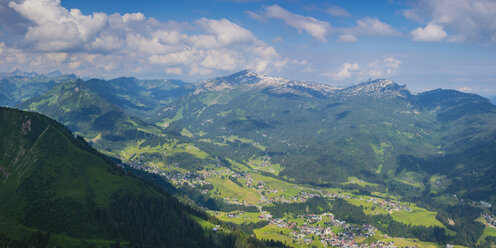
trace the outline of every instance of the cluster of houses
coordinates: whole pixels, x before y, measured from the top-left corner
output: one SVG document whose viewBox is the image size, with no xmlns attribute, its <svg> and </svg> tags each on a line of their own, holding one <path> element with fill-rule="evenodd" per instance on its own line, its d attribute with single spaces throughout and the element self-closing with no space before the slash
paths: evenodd
<svg viewBox="0 0 496 248">
<path fill-rule="evenodd" d="M 372 197 L 368 199 L 367 198 L 366 202 L 372 202 L 374 207 L 380 208 L 385 210 L 389 212 L 390 214 L 394 212 L 397 212 L 402 210 L 404 211 L 411 212 L 412 210 L 410 207 L 405 205 L 398 201 L 391 200 L 385 199 L 380 199 Z"/>
<path fill-rule="evenodd" d="M 490 226 L 494 228 L 496 228 L 496 217 L 492 215 L 486 214 L 484 214 L 482 215 L 486 222 L 488 226 Z"/>
<path fill-rule="evenodd" d="M 349 199 L 353 198 L 352 197 L 352 196 L 348 194 L 338 193 L 331 193 L 333 194 L 329 194 L 325 195 L 326 197 L 331 198 Z"/>
<path fill-rule="evenodd" d="M 246 213 L 243 211 L 237 211 L 230 213 L 226 213 L 225 216 L 229 218 L 242 218 L 246 220 L 249 220 L 253 218 L 248 216 L 242 216 Z M 217 213 L 216 215 L 221 215 L 221 213 Z"/>
<path fill-rule="evenodd" d="M 150 168 L 147 167 L 149 166 L 145 166 L 146 163 L 144 161 L 146 156 L 142 154 L 136 156 L 126 163 L 133 168 L 145 171 Z"/>
<path fill-rule="evenodd" d="M 317 190 L 310 192 L 302 187 L 300 192 L 294 196 L 282 195 L 275 196 L 279 191 L 268 187 L 266 183 L 262 181 L 255 181 L 249 173 L 240 173 L 227 168 L 206 169 L 201 171 L 191 171 L 183 173 L 176 171 L 173 172 L 155 167 L 144 166 L 143 164 L 137 162 L 130 164 L 132 167 L 163 176 L 175 185 L 182 185 L 186 184 L 194 188 L 199 188 L 210 183 L 206 179 L 211 177 L 222 176 L 227 177 L 242 178 L 246 182 L 246 186 L 256 189 L 260 197 L 258 201 L 258 205 L 263 205 L 275 203 L 285 203 L 304 202 L 311 198 L 321 196 L 329 198 L 353 199 L 357 197 L 348 194 L 338 193 L 325 193 L 321 190 Z M 372 202 L 374 207 L 378 209 L 384 209 L 390 213 L 400 211 L 413 211 L 410 207 L 398 201 L 371 197 L 365 201 Z M 226 203 L 238 205 L 253 205 L 235 198 L 222 198 Z M 199 190 L 203 194 L 208 194 L 209 190 L 204 188 Z M 172 164 L 168 167 L 175 167 L 180 166 L 177 164 Z M 270 163 L 270 159 L 266 159 L 267 163 Z M 485 202 L 480 203 L 485 206 Z M 360 197 L 359 200 L 365 200 Z"/>
<path fill-rule="evenodd" d="M 493 205 L 487 202 L 483 201 L 475 202 L 474 200 L 472 205 L 473 207 L 486 208 L 491 208 L 492 206 Z"/>
<path fill-rule="evenodd" d="M 250 173 L 241 173 L 233 171 L 227 168 L 206 169 L 201 171 L 196 171 L 182 172 L 170 170 L 166 170 L 155 167 L 144 165 L 141 159 L 136 159 L 129 163 L 131 167 L 159 175 L 164 177 L 175 185 L 182 185 L 186 184 L 194 188 L 210 184 L 206 179 L 212 177 L 222 176 L 226 177 L 243 178 L 247 186 L 256 189 L 260 196 L 259 204 L 269 204 L 277 202 L 283 203 L 304 202 L 313 197 L 320 197 L 364 200 L 369 203 L 372 202 L 374 207 L 384 209 L 390 213 L 398 211 L 413 211 L 410 207 L 398 201 L 371 197 L 365 200 L 348 194 L 338 193 L 325 193 L 320 190 L 309 192 L 303 188 L 296 196 L 288 196 L 284 195 L 269 197 L 269 195 L 273 195 L 279 192 L 274 189 L 270 189 L 264 181 L 254 181 Z M 286 228 L 290 230 L 289 234 L 297 244 L 312 244 L 316 237 L 326 247 L 353 247 L 368 248 L 379 247 L 384 248 L 395 247 L 393 242 L 376 241 L 369 244 L 360 244 L 355 241 L 355 237 L 370 237 L 375 235 L 377 229 L 371 225 L 365 224 L 361 226 L 348 224 L 344 221 L 339 221 L 330 213 L 325 213 L 321 215 L 309 214 L 297 217 L 302 218 L 306 221 L 302 225 L 283 219 L 272 218 L 271 214 L 267 212 L 261 212 L 258 218 L 268 221 L 279 228 Z M 226 203 L 241 205 L 252 205 L 234 198 L 223 198 Z M 228 218 L 252 218 L 250 217 L 244 217 L 244 211 L 239 211 L 227 214 Z M 496 227 L 496 220 L 493 216 L 485 214 L 483 217 L 489 225 Z M 261 166 L 270 166 L 270 158 L 263 162 Z M 332 226 L 339 227 L 339 233 L 333 233 Z M 179 167 L 178 163 L 165 166 L 168 167 Z M 207 194 L 210 190 L 202 189 L 201 194 Z M 479 205 L 486 207 L 486 203 L 482 201 Z M 216 226 L 213 230 L 218 231 L 220 227 Z M 321 221 L 325 219 L 323 226 Z"/>
<path fill-rule="evenodd" d="M 264 188 L 260 189 L 257 190 L 260 194 L 260 199 L 257 203 L 261 204 L 282 203 L 287 203 L 304 202 L 311 198 L 321 196 L 321 194 L 317 193 L 313 193 L 309 192 L 301 191 L 296 195 L 292 196 L 284 195 L 284 194 L 277 196 L 268 197 L 266 196 L 272 193 L 274 194 L 279 192 L 279 191 L 268 188 Z"/>
<path fill-rule="evenodd" d="M 289 236 L 294 239 L 295 243 L 304 244 L 310 244 L 314 242 L 314 239 L 319 239 L 323 246 L 340 247 L 366 247 L 361 244 L 357 244 L 354 237 L 370 237 L 375 235 L 377 229 L 371 225 L 367 224 L 361 225 L 352 225 L 340 220 L 335 219 L 331 213 L 325 213 L 320 215 L 314 214 L 307 214 L 298 216 L 299 219 L 304 219 L 304 223 L 300 225 L 298 223 L 284 219 L 274 218 L 276 219 L 270 219 L 270 223 L 280 228 L 286 228 L 290 230 Z M 374 242 L 369 247 L 395 247 L 384 243 Z M 338 227 L 340 231 L 337 233 L 333 233 L 332 226 Z"/>
<path fill-rule="evenodd" d="M 458 204 L 459 205 L 463 205 L 467 204 L 473 207 L 478 208 L 491 208 L 492 206 L 492 204 L 488 202 L 484 201 L 475 201 L 469 200 L 465 201 L 464 199 L 460 198 Z M 458 198 L 454 193 L 453 197 L 456 199 L 458 199 Z"/>
</svg>

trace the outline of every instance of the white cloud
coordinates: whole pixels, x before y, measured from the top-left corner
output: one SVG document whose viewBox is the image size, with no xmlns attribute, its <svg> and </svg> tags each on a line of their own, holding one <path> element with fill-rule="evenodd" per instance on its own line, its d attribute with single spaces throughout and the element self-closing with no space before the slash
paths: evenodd
<svg viewBox="0 0 496 248">
<path fill-rule="evenodd" d="M 349 28 L 336 28 L 335 31 L 339 32 L 344 34 L 339 37 L 339 41 L 344 42 L 355 42 L 358 36 L 399 36 L 401 32 L 399 32 L 390 25 L 381 21 L 377 18 L 367 17 L 356 21 L 356 26 Z"/>
<path fill-rule="evenodd" d="M 416 10 L 412 9 L 407 9 L 402 11 L 403 15 L 407 18 L 414 21 L 420 22 L 424 19 L 423 18 L 419 16 L 416 12 Z"/>
<path fill-rule="evenodd" d="M 464 37 L 464 41 L 479 43 L 487 43 L 496 42 L 491 39 L 491 36 L 496 33 L 496 1 L 492 0 L 420 0 L 411 2 L 411 8 L 404 11 L 405 16 L 413 20 L 418 21 L 426 20 L 430 23 L 443 26 L 448 32 L 456 37 Z"/>
<path fill-rule="evenodd" d="M 282 20 L 289 26 L 296 29 L 300 34 L 304 31 L 311 35 L 315 40 L 322 42 L 326 42 L 326 36 L 330 34 L 331 30 L 331 26 L 330 23 L 316 19 L 312 17 L 308 17 L 292 13 L 285 9 L 277 5 L 273 5 L 264 7 L 262 13 L 259 14 L 251 12 L 248 12 L 248 15 L 255 19 L 261 20 L 265 18 L 279 19 Z"/>
<path fill-rule="evenodd" d="M 368 78 L 379 78 L 388 77 L 395 74 L 399 70 L 401 63 L 401 61 L 393 57 L 384 57 L 384 58 L 375 60 L 371 62 L 363 69 L 358 63 L 351 63 L 347 62 L 342 64 L 342 66 L 334 73 L 326 73 L 320 74 L 323 76 L 329 77 L 333 80 L 338 81 L 348 80 L 359 81 L 364 80 Z"/>
<path fill-rule="evenodd" d="M 443 30 L 443 26 L 432 23 L 430 23 L 424 28 L 420 27 L 410 32 L 414 41 L 422 41 L 433 42 L 442 41 L 447 35 L 447 33 Z"/>
<path fill-rule="evenodd" d="M 457 90 L 463 92 L 473 92 L 475 91 L 471 88 L 467 86 L 463 86 L 465 87 L 461 87 L 455 90 Z"/>
<path fill-rule="evenodd" d="M 195 75 L 207 75 L 217 72 L 232 71 L 245 68 L 250 68 L 258 72 L 268 72 L 281 69 L 292 60 L 281 57 L 273 47 L 260 40 L 248 30 L 226 19 L 215 20 L 203 18 L 187 23 L 161 22 L 153 18 L 147 18 L 141 13 L 112 14 L 98 13 L 83 14 L 78 8 L 69 10 L 62 6 L 60 0 L 26 0 L 22 2 L 11 2 L 7 5 L 2 2 L 2 8 L 9 8 L 10 12 L 15 13 L 27 23 L 22 46 L 30 49 L 16 49 L 14 44 L 9 47 L 4 43 L 0 43 L 0 63 L 4 69 L 20 67 L 27 70 L 46 71 L 55 69 L 87 75 L 116 76 L 131 72 L 148 73 L 165 72 L 170 74 Z M 0 18 L 1 23 L 6 21 Z"/>
<path fill-rule="evenodd" d="M 201 63 L 202 67 L 212 69 L 219 69 L 229 71 L 235 70 L 234 69 L 239 66 L 237 64 L 240 59 L 237 53 L 229 50 L 220 49 L 218 50 L 210 50 L 206 52 L 206 55 Z"/>
<path fill-rule="evenodd" d="M 357 34 L 363 35 L 378 36 L 397 36 L 401 34 L 397 31 L 390 25 L 380 21 L 378 18 L 373 18 L 367 17 L 365 18 L 357 21 L 357 25 L 354 29 L 353 31 Z"/>
<path fill-rule="evenodd" d="M 144 14 L 138 12 L 136 13 L 127 13 L 122 16 L 122 19 L 124 23 L 126 23 L 134 21 L 136 22 L 143 21 L 145 18 Z"/>
<path fill-rule="evenodd" d="M 265 21 L 269 18 L 283 20 L 288 25 L 296 29 L 301 33 L 304 31 L 311 35 L 315 39 L 322 42 L 326 42 L 327 41 L 326 37 L 332 32 L 342 33 L 338 40 L 341 42 L 356 42 L 358 36 L 398 36 L 401 34 L 390 25 L 381 21 L 377 18 L 366 17 L 356 21 L 356 25 L 351 28 L 333 28 L 329 22 L 318 20 L 312 17 L 307 17 L 292 13 L 285 9 L 277 5 L 263 7 L 263 10 L 258 13 L 247 11 L 245 13 L 256 20 Z M 351 16 L 347 11 L 339 7 L 335 6 L 325 11 L 336 16 Z"/>
<path fill-rule="evenodd" d="M 401 64 L 401 61 L 392 57 L 386 57 L 381 60 L 379 59 L 372 62 L 367 66 L 367 69 L 366 76 L 370 78 L 377 78 L 390 76 L 397 72 Z"/>
<path fill-rule="evenodd" d="M 19 49 L 14 48 L 7 46 L 4 42 L 0 42 L 0 65 L 2 65 L 2 68 L 12 70 L 19 67 L 15 65 L 27 63 L 26 62 L 28 61 L 28 56 Z"/>
<path fill-rule="evenodd" d="M 245 11 L 246 16 L 247 15 L 253 19 L 260 21 L 266 21 L 267 19 L 266 17 L 260 14 L 250 11 Z"/>
<path fill-rule="evenodd" d="M 227 46 L 235 43 L 256 42 L 257 40 L 251 32 L 243 28 L 238 25 L 233 23 L 226 19 L 217 20 L 213 20 L 205 18 L 202 18 L 196 22 L 207 32 L 214 35 L 222 46 Z"/>
<path fill-rule="evenodd" d="M 351 34 L 342 34 L 344 35 L 340 35 L 338 39 L 340 42 L 349 43 L 356 42 L 357 40 L 357 38 Z"/>
<path fill-rule="evenodd" d="M 80 67 L 81 65 L 81 61 L 73 61 L 68 63 L 69 68 L 74 69 L 76 69 Z"/>
<path fill-rule="evenodd" d="M 352 64 L 348 62 L 345 62 L 341 67 L 338 72 L 334 73 L 325 73 L 322 75 L 327 76 L 328 76 L 334 80 L 339 81 L 343 81 L 341 80 L 347 79 L 352 77 L 353 73 L 359 73 L 360 67 L 357 62 Z"/>
<path fill-rule="evenodd" d="M 88 42 L 95 39 L 98 34 L 103 30 L 107 23 L 107 15 L 103 13 L 96 13 L 86 16 L 82 14 L 80 10 L 76 9 L 72 9 L 69 11 L 60 5 L 60 0 L 27 0 L 21 3 L 10 2 L 9 6 L 27 19 L 33 22 L 35 25 L 29 27 L 25 37 L 26 40 L 34 45 L 38 49 L 46 51 L 58 51 L 76 49 L 84 45 Z"/>
<path fill-rule="evenodd" d="M 339 17 L 351 17 L 351 14 L 349 12 L 342 8 L 337 6 L 333 6 L 329 8 L 324 11 L 334 16 Z"/>
</svg>

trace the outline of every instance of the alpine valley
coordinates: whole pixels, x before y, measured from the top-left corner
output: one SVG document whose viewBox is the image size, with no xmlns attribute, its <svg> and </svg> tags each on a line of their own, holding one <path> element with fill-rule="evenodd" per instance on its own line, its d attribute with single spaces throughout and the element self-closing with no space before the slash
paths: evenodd
<svg viewBox="0 0 496 248">
<path fill-rule="evenodd" d="M 246 70 L 227 76 L 191 83 L 174 80 L 144 80 L 123 77 L 110 80 L 92 79 L 86 80 L 56 72 L 42 75 L 17 71 L 0 75 L 0 135 L 0 247 L 265 247 L 449 247 L 496 247 L 496 106 L 480 95 L 440 89 L 414 94 L 405 86 L 386 79 L 371 80 L 343 88 L 317 83 L 265 76 Z"/>
</svg>

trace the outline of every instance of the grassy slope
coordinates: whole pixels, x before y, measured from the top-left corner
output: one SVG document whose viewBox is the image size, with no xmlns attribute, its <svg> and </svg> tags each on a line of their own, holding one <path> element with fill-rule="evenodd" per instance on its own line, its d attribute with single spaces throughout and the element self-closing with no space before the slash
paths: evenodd
<svg viewBox="0 0 496 248">
<path fill-rule="evenodd" d="M 55 234 L 48 239 L 48 244 L 62 246 L 71 246 L 80 244 L 82 238 L 86 242 L 98 244 L 108 244 L 112 240 L 120 240 L 124 241 L 128 238 L 114 233 L 110 230 L 117 228 L 124 234 L 126 228 L 114 226 L 112 229 L 108 224 L 115 222 L 114 225 L 127 225 L 112 217 L 104 223 L 90 216 L 100 212 L 115 208 L 121 198 L 134 197 L 148 201 L 169 202 L 176 205 L 173 209 L 164 205 L 163 214 L 167 214 L 178 220 L 169 230 L 161 231 L 166 234 L 184 226 L 195 226 L 194 222 L 188 221 L 176 200 L 153 189 L 141 180 L 123 175 L 122 171 L 106 162 L 96 154 L 80 149 L 85 146 L 73 138 L 70 133 L 59 124 L 41 115 L 2 108 L 0 114 L 0 153 L 5 155 L 0 158 L 0 176 L 2 180 L 0 186 L 0 226 L 9 228 L 0 228 L 0 234 L 10 240 L 30 240 L 39 231 L 46 231 Z M 202 238 L 195 238 L 190 242 L 193 244 Z"/>
</svg>

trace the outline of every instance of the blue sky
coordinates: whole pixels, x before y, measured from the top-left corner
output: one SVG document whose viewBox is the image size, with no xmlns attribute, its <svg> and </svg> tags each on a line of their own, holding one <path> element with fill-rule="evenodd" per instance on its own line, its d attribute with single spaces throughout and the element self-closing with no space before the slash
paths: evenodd
<svg viewBox="0 0 496 248">
<path fill-rule="evenodd" d="M 30 0 L 0 1 L 0 70 L 9 71 L 18 68 L 28 71 L 48 72 L 54 69 L 83 76 L 109 78 L 121 76 L 135 76 L 141 78 L 173 78 L 192 81 L 228 74 L 246 68 L 269 75 L 327 83 L 338 86 L 354 84 L 370 78 L 389 78 L 416 92 L 437 88 L 449 88 L 488 96 L 496 95 L 496 1 L 491 0 L 341 1 L 242 1 L 188 1 Z"/>
</svg>

